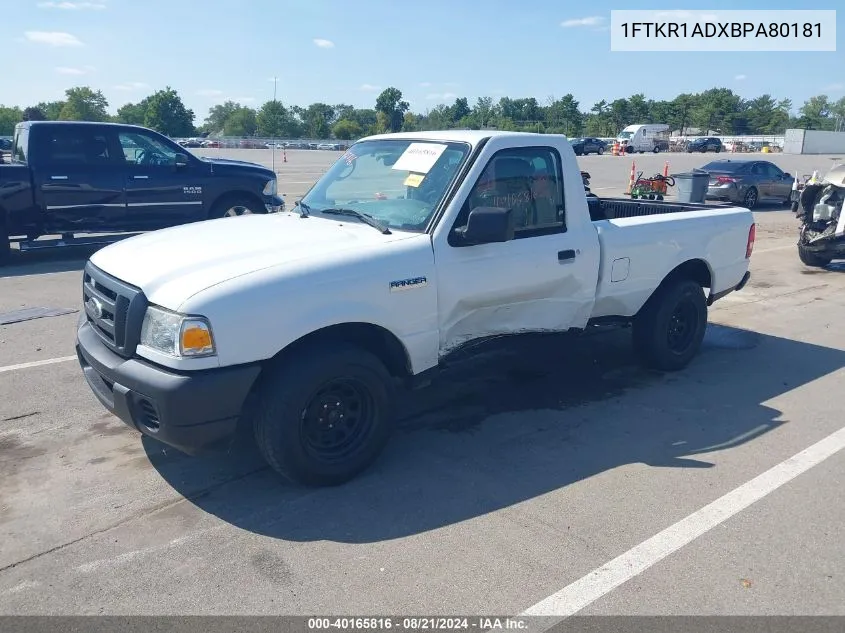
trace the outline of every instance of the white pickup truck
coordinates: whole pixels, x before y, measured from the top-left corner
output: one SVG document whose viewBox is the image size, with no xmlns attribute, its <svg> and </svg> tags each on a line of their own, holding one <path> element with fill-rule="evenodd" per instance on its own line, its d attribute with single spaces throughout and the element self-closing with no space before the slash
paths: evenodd
<svg viewBox="0 0 845 633">
<path fill-rule="evenodd" d="M 375 460 L 391 435 L 393 404 L 405 388 L 422 386 L 450 353 L 486 337 L 537 332 L 577 331 L 606 322 L 631 326 L 635 346 L 646 365 L 669 372 L 685 367 L 700 348 L 712 302 L 746 285 L 755 232 L 753 216 L 746 208 L 600 198 L 586 195 L 575 154 L 564 136 L 485 131 L 441 131 L 370 136 L 354 144 L 289 212 L 199 222 L 130 238 L 94 253 L 83 272 L 83 310 L 77 331 L 77 352 L 86 380 L 103 405 L 135 430 L 191 455 L 227 448 L 242 424 L 247 424 L 269 466 L 288 478 L 307 485 L 335 485 L 355 477 Z"/>
</svg>

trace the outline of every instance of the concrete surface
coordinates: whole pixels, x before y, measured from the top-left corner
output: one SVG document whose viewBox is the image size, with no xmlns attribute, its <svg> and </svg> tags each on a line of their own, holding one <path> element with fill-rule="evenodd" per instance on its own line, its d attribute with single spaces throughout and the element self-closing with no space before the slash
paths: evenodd
<svg viewBox="0 0 845 633">
<path fill-rule="evenodd" d="M 845 304 L 845 266 L 816 270 L 801 266 L 795 250 L 796 222 L 789 212 L 774 208 L 757 211 L 758 231 L 750 286 L 713 306 L 704 351 L 687 370 L 668 376 L 643 370 L 634 362 L 625 332 L 576 339 L 540 337 L 492 347 L 480 357 L 457 364 L 436 385 L 405 400 L 399 432 L 378 464 L 361 478 L 337 489 L 305 490 L 281 483 L 246 444 L 236 455 L 191 459 L 139 436 L 101 409 L 73 360 L 32 367 L 20 364 L 72 356 L 76 314 L 0 326 L 0 614 L 452 614 L 519 613 L 844 426 L 838 393 L 845 375 L 845 344 L 839 325 Z M 841 543 L 845 455 L 839 452 L 588 605 L 585 614 L 845 614 L 845 550 Z M 79 307 L 80 270 L 90 250 L 21 254 L 0 275 L 0 313 L 27 307 Z M 300 151 L 279 167 L 285 193 L 300 191 L 330 163 L 333 152 Z M 580 158 L 597 187 L 624 189 L 631 160 L 606 156 Z M 668 157 L 672 172 L 702 163 L 702 156 L 672 155 L 634 157 L 658 172 Z M 790 170 L 822 168 L 819 157 L 768 156 Z"/>
</svg>

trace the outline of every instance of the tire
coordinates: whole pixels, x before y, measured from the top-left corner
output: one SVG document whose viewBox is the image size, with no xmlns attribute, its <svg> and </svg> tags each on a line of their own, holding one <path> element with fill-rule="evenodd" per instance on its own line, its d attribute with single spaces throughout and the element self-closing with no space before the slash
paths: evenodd
<svg viewBox="0 0 845 633">
<path fill-rule="evenodd" d="M 827 266 L 832 260 L 832 258 L 825 257 L 812 252 L 806 249 L 803 245 L 799 244 L 798 249 L 799 258 L 803 264 L 812 267 L 817 267 L 822 268 Z"/>
<path fill-rule="evenodd" d="M 759 195 L 756 187 L 750 187 L 743 199 L 743 205 L 750 210 L 752 210 L 757 207 L 759 200 Z"/>
<path fill-rule="evenodd" d="M 392 377 L 379 359 L 365 350 L 353 346 L 333 345 L 310 348 L 301 352 L 295 363 L 287 363 L 270 369 L 258 388 L 253 429 L 258 449 L 271 468 L 290 481 L 307 486 L 333 486 L 347 482 L 368 468 L 378 457 L 388 442 L 393 426 L 392 416 L 393 384 Z M 340 440 L 347 445 L 333 448 L 313 446 L 314 437 L 309 437 L 309 432 L 321 432 L 320 441 L 327 441 L 329 422 L 339 424 L 344 417 L 358 422 L 354 428 L 345 428 L 351 437 Z M 331 419 L 317 416 L 327 410 Z M 350 397 L 342 401 L 342 391 Z M 333 401 L 339 404 L 329 408 Z"/>
<path fill-rule="evenodd" d="M 243 215 L 258 214 L 262 214 L 266 213 L 266 209 L 255 201 L 247 196 L 225 196 L 215 203 L 209 215 L 209 219 L 214 219 L 228 217 L 235 217 Z"/>
<path fill-rule="evenodd" d="M 604 151 L 605 150 L 601 147 L 600 146 L 597 150 L 597 155 L 602 155 Z"/>
<path fill-rule="evenodd" d="M 0 266 L 8 264 L 11 258 L 11 243 L 5 225 L 0 217 Z"/>
<path fill-rule="evenodd" d="M 650 368 L 662 371 L 677 371 L 687 366 L 699 350 L 706 330 L 708 310 L 703 290 L 699 284 L 689 279 L 680 279 L 660 286 L 633 321 L 633 339 L 635 351 L 643 364 Z"/>
</svg>

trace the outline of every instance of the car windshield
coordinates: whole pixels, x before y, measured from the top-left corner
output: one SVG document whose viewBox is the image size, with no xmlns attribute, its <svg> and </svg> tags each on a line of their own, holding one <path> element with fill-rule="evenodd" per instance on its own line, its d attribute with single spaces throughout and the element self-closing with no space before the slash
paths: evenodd
<svg viewBox="0 0 845 633">
<path fill-rule="evenodd" d="M 343 154 L 302 200 L 311 214 L 328 209 L 349 209 L 368 215 L 392 229 L 417 232 L 423 231 L 469 153 L 470 147 L 463 143 L 389 139 L 358 142 Z"/>
<path fill-rule="evenodd" d="M 571 143 L 574 144 L 584 143 L 586 139 L 582 138 L 574 138 L 576 139 L 571 139 Z"/>
<path fill-rule="evenodd" d="M 705 171 L 712 172 L 716 171 L 721 172 L 742 172 L 747 166 L 747 162 L 743 161 L 713 161 L 708 163 L 701 168 Z"/>
</svg>

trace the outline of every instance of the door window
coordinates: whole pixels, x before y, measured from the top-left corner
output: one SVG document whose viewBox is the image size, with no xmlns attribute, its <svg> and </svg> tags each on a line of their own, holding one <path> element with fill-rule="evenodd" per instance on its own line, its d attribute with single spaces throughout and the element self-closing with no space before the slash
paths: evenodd
<svg viewBox="0 0 845 633">
<path fill-rule="evenodd" d="M 106 165 L 114 162 L 107 136 L 103 133 L 83 125 L 58 126 L 50 130 L 44 140 L 46 144 L 46 162 L 53 166 Z"/>
<path fill-rule="evenodd" d="M 480 207 L 512 208 L 515 221 L 515 239 L 565 232 L 565 210 L 563 200 L 563 189 L 559 155 L 554 149 L 546 147 L 527 148 L 514 148 L 501 151 L 494 155 L 470 193 L 456 223 L 455 227 L 464 226 L 471 210 Z"/>
<path fill-rule="evenodd" d="M 155 137 L 141 132 L 120 132 L 119 140 L 126 162 L 137 165 L 150 166 L 174 166 L 178 151 Z"/>
</svg>

